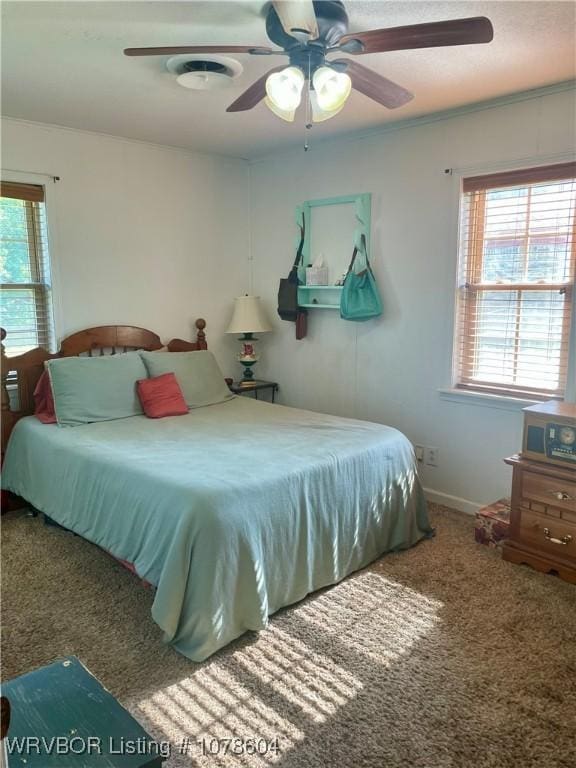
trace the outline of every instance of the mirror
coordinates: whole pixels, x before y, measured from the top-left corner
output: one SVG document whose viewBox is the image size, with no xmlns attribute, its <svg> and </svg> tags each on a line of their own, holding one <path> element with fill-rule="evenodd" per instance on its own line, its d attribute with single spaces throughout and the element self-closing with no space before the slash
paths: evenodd
<svg viewBox="0 0 576 768">
<path fill-rule="evenodd" d="M 328 284 L 333 284 L 340 279 L 347 269 L 351 258 L 353 247 L 353 234 L 357 225 L 355 210 L 354 206 L 349 204 L 339 204 L 330 206 L 315 207 L 310 210 L 310 238 L 309 261 L 305 265 L 314 264 L 321 256 L 328 271 Z"/>
<path fill-rule="evenodd" d="M 313 264 L 322 254 L 324 265 L 328 270 L 327 285 L 334 286 L 337 281 L 341 279 L 348 268 L 355 244 L 359 243 L 361 234 L 365 235 L 369 252 L 370 246 L 370 216 L 371 194 L 362 194 L 306 201 L 296 209 L 296 222 L 301 223 L 303 215 L 306 229 L 303 251 L 305 266 Z"/>
</svg>

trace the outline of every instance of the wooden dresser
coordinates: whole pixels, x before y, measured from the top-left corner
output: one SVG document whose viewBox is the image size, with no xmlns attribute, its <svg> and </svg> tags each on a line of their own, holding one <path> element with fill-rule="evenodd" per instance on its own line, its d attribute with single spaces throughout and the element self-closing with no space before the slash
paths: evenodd
<svg viewBox="0 0 576 768">
<path fill-rule="evenodd" d="M 567 468 L 523 458 L 517 454 L 505 460 L 513 469 L 510 530 L 509 538 L 503 549 L 503 558 L 514 563 L 524 563 L 544 572 L 555 572 L 564 580 L 576 584 L 576 472 L 572 467 Z"/>
</svg>

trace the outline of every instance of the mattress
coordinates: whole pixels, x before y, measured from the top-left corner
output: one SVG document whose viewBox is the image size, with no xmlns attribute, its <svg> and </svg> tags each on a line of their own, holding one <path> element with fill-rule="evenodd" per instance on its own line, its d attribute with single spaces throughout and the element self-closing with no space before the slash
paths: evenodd
<svg viewBox="0 0 576 768">
<path fill-rule="evenodd" d="M 431 532 L 423 493 L 416 474 L 412 446 L 399 431 L 382 425 L 321 414 L 239 397 L 223 403 L 195 409 L 186 415 L 155 420 L 140 416 L 67 428 L 41 424 L 34 416 L 21 419 L 13 431 L 4 461 L 3 487 L 19 495 L 60 524 L 134 565 L 139 576 L 156 586 L 152 615 L 167 641 L 188 658 L 199 662 L 248 630 L 263 630 L 270 614 L 320 588 L 333 584 L 386 552 L 409 547 Z"/>
</svg>

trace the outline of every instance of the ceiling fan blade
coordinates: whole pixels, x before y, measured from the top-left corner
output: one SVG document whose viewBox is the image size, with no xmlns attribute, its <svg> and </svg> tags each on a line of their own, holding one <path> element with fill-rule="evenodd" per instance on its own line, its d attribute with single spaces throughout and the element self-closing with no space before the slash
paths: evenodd
<svg viewBox="0 0 576 768">
<path fill-rule="evenodd" d="M 266 81 L 269 76 L 284 69 L 284 66 L 278 66 L 270 70 L 257 80 L 245 91 L 227 108 L 226 112 L 236 112 L 249 110 L 256 106 L 266 95 Z"/>
<path fill-rule="evenodd" d="M 339 71 L 344 71 L 350 76 L 353 88 L 373 100 L 390 109 L 401 107 L 413 99 L 413 94 L 405 89 L 370 69 L 352 60 L 341 59 L 329 63 L 336 64 Z"/>
<path fill-rule="evenodd" d="M 254 55 L 261 55 L 284 54 L 284 51 L 280 50 L 276 51 L 266 47 L 257 46 L 215 45 L 205 45 L 201 46 L 180 46 L 160 47 L 130 48 L 124 49 L 124 54 L 128 56 L 145 56 L 189 54 L 234 53 L 246 53 Z"/>
<path fill-rule="evenodd" d="M 468 18 L 381 29 L 344 35 L 340 40 L 340 49 L 345 49 L 346 44 L 352 41 L 359 41 L 364 46 L 355 50 L 351 47 L 347 52 L 355 55 L 389 51 L 483 43 L 489 43 L 493 38 L 493 28 L 489 19 L 485 17 Z"/>
<path fill-rule="evenodd" d="M 283 28 L 286 33 L 294 37 L 304 34 L 308 40 L 313 40 L 317 39 L 319 34 L 316 17 L 312 0 L 273 0 L 272 4 L 279 18 Z"/>
</svg>

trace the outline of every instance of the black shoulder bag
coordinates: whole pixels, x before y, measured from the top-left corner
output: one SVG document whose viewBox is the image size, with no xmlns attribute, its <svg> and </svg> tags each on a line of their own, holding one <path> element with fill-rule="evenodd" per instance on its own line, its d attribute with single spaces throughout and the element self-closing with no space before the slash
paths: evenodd
<svg viewBox="0 0 576 768">
<path fill-rule="evenodd" d="M 298 298 L 297 294 L 298 284 L 298 269 L 303 263 L 303 248 L 305 236 L 305 224 L 303 215 L 300 227 L 301 237 L 295 260 L 292 268 L 287 278 L 280 279 L 278 294 L 278 314 L 282 320 L 295 322 L 300 312 L 298 305 Z"/>
</svg>

